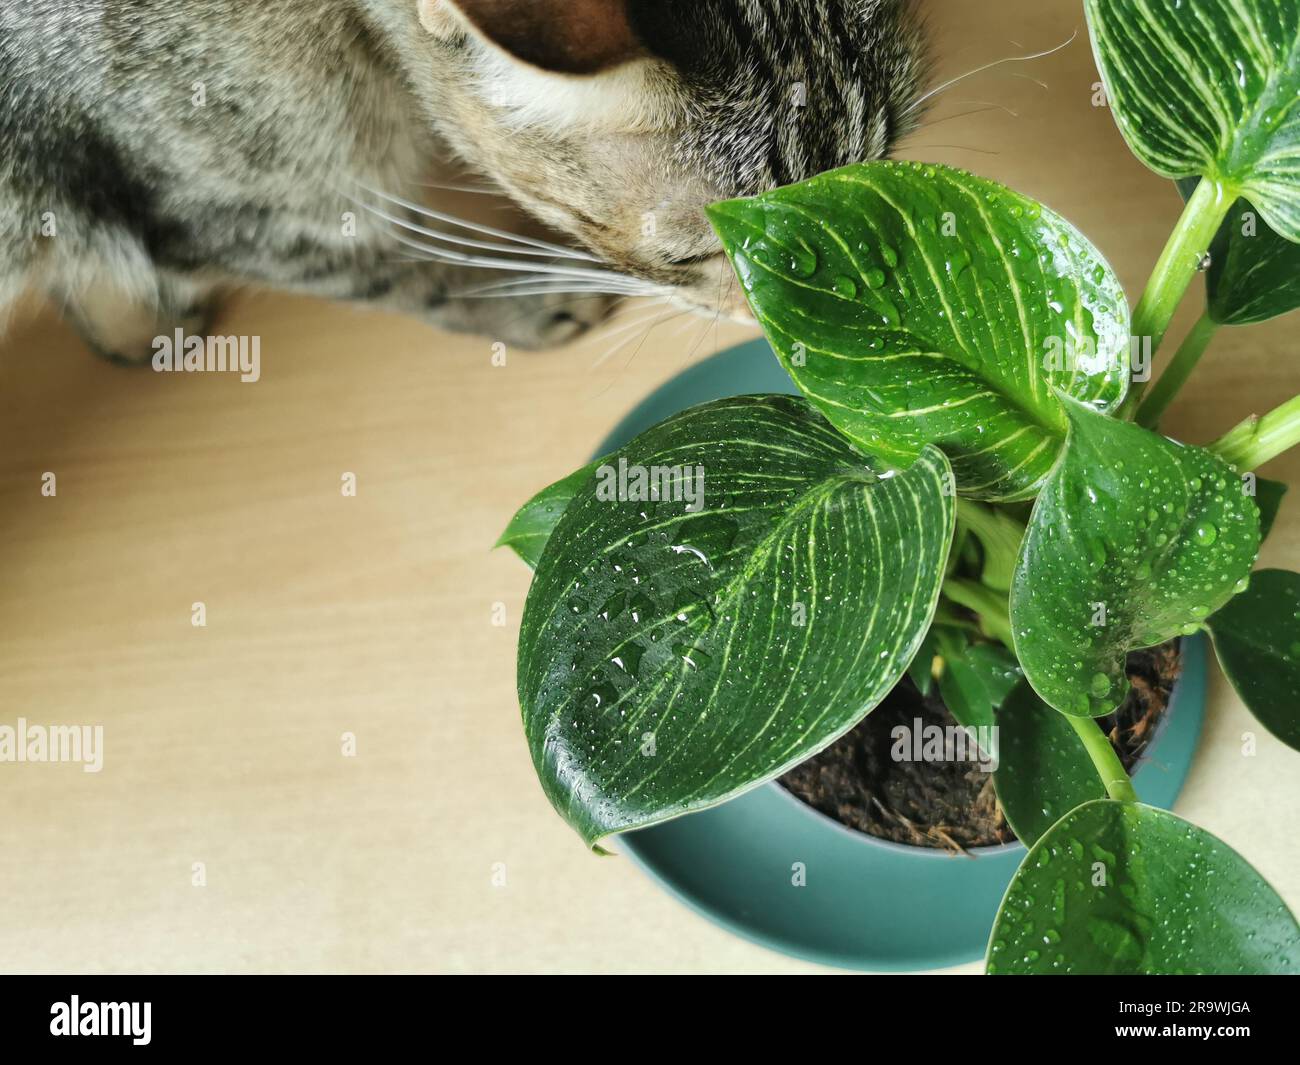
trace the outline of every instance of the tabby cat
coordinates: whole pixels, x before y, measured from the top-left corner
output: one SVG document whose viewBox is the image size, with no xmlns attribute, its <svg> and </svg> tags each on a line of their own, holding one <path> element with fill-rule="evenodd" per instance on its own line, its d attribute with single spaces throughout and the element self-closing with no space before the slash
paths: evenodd
<svg viewBox="0 0 1300 1065">
<path fill-rule="evenodd" d="M 0 9 L 0 313 L 27 287 L 49 293 L 94 349 L 130 361 L 148 356 L 153 337 L 181 328 L 201 334 L 223 288 L 251 282 L 412 312 L 443 328 L 484 333 L 527 348 L 561 343 L 598 321 L 613 296 L 651 293 L 709 311 L 736 312 L 741 304 L 701 208 L 715 199 L 757 192 L 843 163 L 882 156 L 912 123 L 925 68 L 920 20 L 909 0 L 5 0 Z M 455 155 L 572 242 L 564 247 L 463 223 L 415 202 L 433 160 Z"/>
</svg>

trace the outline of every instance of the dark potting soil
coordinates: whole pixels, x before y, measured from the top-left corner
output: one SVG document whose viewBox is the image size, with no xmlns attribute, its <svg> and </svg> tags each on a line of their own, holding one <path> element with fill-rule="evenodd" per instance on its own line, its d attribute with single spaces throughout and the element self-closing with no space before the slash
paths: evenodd
<svg viewBox="0 0 1300 1065">
<path fill-rule="evenodd" d="M 937 684 L 926 698 L 906 676 L 887 698 L 856 727 L 825 750 L 780 778 L 779 783 L 801 800 L 848 827 L 894 842 L 953 850 L 1004 843 L 1016 839 L 997 802 L 992 776 L 973 761 L 895 761 L 890 754 L 895 742 L 890 733 L 900 724 L 911 729 L 918 717 L 926 725 L 951 726 L 957 724 L 939 697 Z M 1131 653 L 1126 667 L 1133 690 L 1115 714 L 1098 719 L 1128 770 L 1138 762 L 1167 706 L 1169 694 L 1182 666 L 1177 641 L 1157 648 Z"/>
</svg>

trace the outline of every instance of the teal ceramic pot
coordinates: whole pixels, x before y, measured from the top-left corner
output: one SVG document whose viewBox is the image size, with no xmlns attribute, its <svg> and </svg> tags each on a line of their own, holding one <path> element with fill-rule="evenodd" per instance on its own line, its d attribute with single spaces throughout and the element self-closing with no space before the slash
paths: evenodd
<svg viewBox="0 0 1300 1065">
<path fill-rule="evenodd" d="M 721 926 L 771 949 L 826 965 L 872 971 L 917 971 L 956 965 L 982 958 L 1000 900 L 1026 850 L 1020 843 L 971 850 L 967 857 L 883 841 L 847 828 L 802 803 L 773 782 L 719 806 L 620 837 L 615 845 L 678 899 Z M 625 418 L 596 452 L 604 455 L 672 414 L 701 403 L 740 394 L 798 393 L 764 340 L 731 348 L 689 369 L 656 391 Z M 1183 641 L 1183 670 L 1167 712 L 1133 780 L 1141 799 L 1153 805 L 1170 808 L 1183 786 L 1201 730 L 1206 698 L 1206 651 L 1203 637 Z M 794 887 L 796 862 L 802 864 L 805 886 Z"/>
</svg>

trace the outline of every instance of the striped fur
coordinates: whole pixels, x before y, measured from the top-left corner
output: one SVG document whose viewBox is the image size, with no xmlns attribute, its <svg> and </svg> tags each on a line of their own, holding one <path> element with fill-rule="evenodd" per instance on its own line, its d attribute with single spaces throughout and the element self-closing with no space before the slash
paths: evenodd
<svg viewBox="0 0 1300 1065">
<path fill-rule="evenodd" d="M 26 0 L 0 5 L 0 311 L 27 287 L 52 295 L 95 348 L 128 358 L 179 322 L 201 327 L 222 289 L 250 282 L 387 307 L 533 348 L 563 341 L 597 320 L 612 295 L 663 292 L 695 307 L 732 311 L 739 302 L 701 209 L 711 200 L 787 182 L 840 163 L 884 154 L 903 128 L 922 77 L 920 33 L 908 0 L 616 0 L 648 54 L 619 69 L 582 77 L 548 73 L 511 60 L 446 14 L 450 0 Z M 521 274 L 511 312 L 465 293 L 497 278 L 410 226 L 440 229 L 384 195 L 409 196 L 433 159 L 455 152 L 531 211 L 590 251 L 591 262 L 560 258 L 558 274 Z"/>
</svg>

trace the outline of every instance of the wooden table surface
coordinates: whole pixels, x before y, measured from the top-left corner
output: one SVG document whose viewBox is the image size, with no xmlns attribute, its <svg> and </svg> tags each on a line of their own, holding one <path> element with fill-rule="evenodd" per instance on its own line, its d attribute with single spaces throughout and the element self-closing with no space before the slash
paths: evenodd
<svg viewBox="0 0 1300 1065">
<path fill-rule="evenodd" d="M 102 724 L 105 767 L 0 764 L 0 969 L 11 971 L 816 971 L 728 935 L 666 896 L 623 858 L 592 858 L 542 798 L 523 740 L 514 688 L 514 645 L 529 574 L 511 555 L 489 549 L 516 506 L 539 487 L 576 466 L 628 408 L 661 382 L 750 332 L 693 318 L 677 320 L 620 349 L 608 335 L 493 367 L 488 341 L 440 334 L 412 321 L 258 291 L 235 299 L 219 328 L 262 337 L 262 381 L 126 370 L 95 360 L 48 310 L 22 317 L 0 345 L 0 723 Z M 1131 159 L 1106 110 L 1091 104 L 1096 78 L 1078 4 L 1070 0 L 932 1 L 942 79 L 991 61 L 1075 40 L 1050 57 L 993 69 L 948 90 L 900 155 L 964 166 L 1042 199 L 1072 219 L 1101 246 L 1132 293 L 1139 291 L 1180 208 L 1174 189 Z M 1300 759 L 1261 731 L 1216 673 L 1205 734 L 1179 812 L 1231 842 L 1300 909 L 1300 855 L 1293 842 Z M 1174 436 L 1201 442 L 1300 389 L 1295 318 L 1222 335 L 1166 426 Z M 1265 564 L 1300 567 L 1300 514 L 1292 497 L 1265 552 Z M 1295 453 L 1267 469 L 1283 479 L 1300 475 Z M 1258 753 L 1243 757 L 1242 732 L 1259 732 Z M 57 473 L 57 497 L 41 495 L 44 472 Z M 193 603 L 206 604 L 207 627 L 191 625 Z M 339 491 L 347 472 L 358 478 L 355 499 Z M 343 755 L 344 733 L 356 736 L 356 756 Z"/>
</svg>

